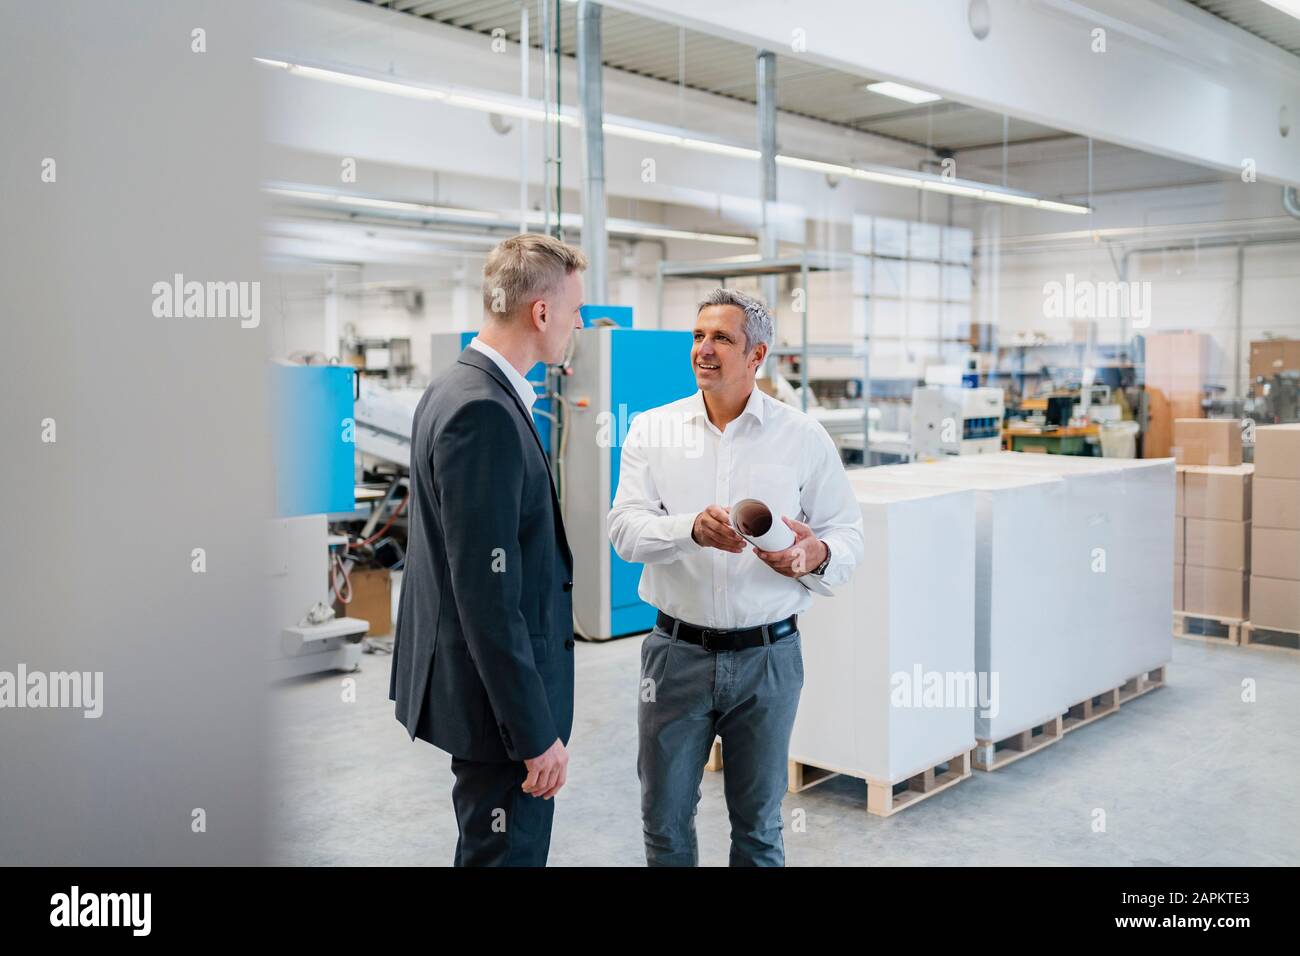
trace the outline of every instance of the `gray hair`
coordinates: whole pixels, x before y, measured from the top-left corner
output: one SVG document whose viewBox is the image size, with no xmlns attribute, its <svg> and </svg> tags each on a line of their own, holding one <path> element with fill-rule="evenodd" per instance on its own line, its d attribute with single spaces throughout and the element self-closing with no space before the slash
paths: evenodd
<svg viewBox="0 0 1300 956">
<path fill-rule="evenodd" d="M 774 325 L 772 317 L 766 306 L 761 300 L 731 289 L 719 288 L 713 291 L 700 302 L 697 311 L 697 316 L 704 308 L 712 306 L 735 306 L 744 312 L 744 322 L 743 329 L 746 341 L 746 351 L 753 349 L 760 341 L 770 347 L 774 334 Z"/>
</svg>

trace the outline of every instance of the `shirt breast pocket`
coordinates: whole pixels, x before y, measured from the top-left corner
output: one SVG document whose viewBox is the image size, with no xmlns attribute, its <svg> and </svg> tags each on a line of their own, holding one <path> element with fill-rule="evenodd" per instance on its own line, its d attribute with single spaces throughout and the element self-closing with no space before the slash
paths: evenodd
<svg viewBox="0 0 1300 956">
<path fill-rule="evenodd" d="M 778 464 L 754 464 L 749 466 L 747 478 L 742 484 L 743 494 L 737 497 L 755 498 L 767 505 L 774 513 L 774 518 L 787 517 L 798 520 L 800 511 L 798 477 L 795 467 Z"/>
</svg>

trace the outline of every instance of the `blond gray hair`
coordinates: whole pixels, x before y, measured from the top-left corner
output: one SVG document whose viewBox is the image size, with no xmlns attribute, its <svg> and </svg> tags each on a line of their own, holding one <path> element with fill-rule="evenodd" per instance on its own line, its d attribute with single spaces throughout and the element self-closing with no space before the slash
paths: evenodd
<svg viewBox="0 0 1300 956">
<path fill-rule="evenodd" d="M 587 268 L 587 259 L 579 249 L 546 235 L 525 233 L 506 239 L 489 252 L 483 271 L 482 295 L 485 314 L 504 318 L 553 290 L 570 274 Z"/>
<path fill-rule="evenodd" d="M 712 306 L 733 306 L 741 309 L 744 314 L 743 330 L 746 341 L 746 351 L 753 349 L 760 341 L 770 347 L 774 334 L 774 325 L 772 317 L 764 303 L 758 299 L 732 289 L 716 288 L 698 305 L 697 316 L 704 308 Z"/>
</svg>

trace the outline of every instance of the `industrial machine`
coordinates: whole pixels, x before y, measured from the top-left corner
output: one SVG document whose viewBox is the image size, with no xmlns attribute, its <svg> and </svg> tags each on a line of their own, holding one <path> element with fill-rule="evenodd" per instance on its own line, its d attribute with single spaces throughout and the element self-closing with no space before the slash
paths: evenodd
<svg viewBox="0 0 1300 956">
<path fill-rule="evenodd" d="M 641 566 L 621 561 L 608 541 L 608 515 L 618 483 L 622 445 L 633 417 L 642 411 L 686 397 L 697 389 L 690 361 L 692 335 L 689 331 L 646 330 L 616 327 L 592 327 L 579 334 L 564 391 L 564 406 L 561 462 L 565 526 L 575 560 L 573 602 L 576 632 L 589 639 L 598 640 L 647 631 L 654 625 L 655 610 L 638 598 Z"/>
<path fill-rule="evenodd" d="M 985 387 L 970 388 L 953 385 L 928 385 L 914 389 L 912 399 L 912 455 L 914 460 L 935 459 L 946 455 L 988 454 L 1000 451 L 1002 425 L 1005 411 L 1003 391 L 999 388 Z"/>
<path fill-rule="evenodd" d="M 369 622 L 360 619 L 335 617 L 329 607 L 330 547 L 344 545 L 346 538 L 330 542 L 326 514 L 354 509 L 354 402 L 355 370 L 342 365 L 311 366 L 282 364 L 273 366 L 271 384 L 276 483 L 276 517 L 270 524 L 267 551 L 270 562 L 272 608 L 281 627 L 268 653 L 274 678 L 284 678 L 331 670 L 351 670 L 357 668 Z"/>
<path fill-rule="evenodd" d="M 355 404 L 356 447 L 365 455 L 409 470 L 411 436 L 415 409 L 423 393 L 423 389 L 409 388 L 388 388 L 370 380 L 362 379 Z"/>
<path fill-rule="evenodd" d="M 1254 382 L 1254 396 L 1246 401 L 1245 414 L 1260 424 L 1279 424 L 1300 421 L 1300 372 L 1287 370 L 1268 375 L 1259 375 Z"/>
</svg>

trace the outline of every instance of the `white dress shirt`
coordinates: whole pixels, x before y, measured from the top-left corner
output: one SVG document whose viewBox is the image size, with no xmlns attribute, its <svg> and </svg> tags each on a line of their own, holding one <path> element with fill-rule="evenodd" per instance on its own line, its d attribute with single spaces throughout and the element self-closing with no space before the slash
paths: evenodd
<svg viewBox="0 0 1300 956">
<path fill-rule="evenodd" d="M 644 564 L 638 592 L 643 600 L 675 618 L 698 626 L 727 629 L 774 623 L 807 608 L 813 597 L 803 584 L 770 568 L 747 546 L 739 555 L 698 545 L 691 536 L 697 514 L 714 503 L 729 509 L 739 500 L 753 496 L 767 503 L 777 513 L 806 523 L 830 548 L 831 560 L 821 579 L 827 586 L 845 582 L 862 558 L 864 549 L 862 515 L 833 442 L 822 426 L 800 411 L 771 398 L 755 387 L 742 414 L 720 431 L 707 417 L 702 392 L 635 416 L 623 444 L 619 483 L 609 521 L 609 537 L 617 554 L 626 561 Z"/>
<path fill-rule="evenodd" d="M 525 409 L 531 413 L 532 406 L 538 398 L 534 386 L 516 368 L 497 351 L 476 336 L 469 342 L 469 347 L 478 351 L 490 358 L 505 374 L 524 404 Z"/>
</svg>

